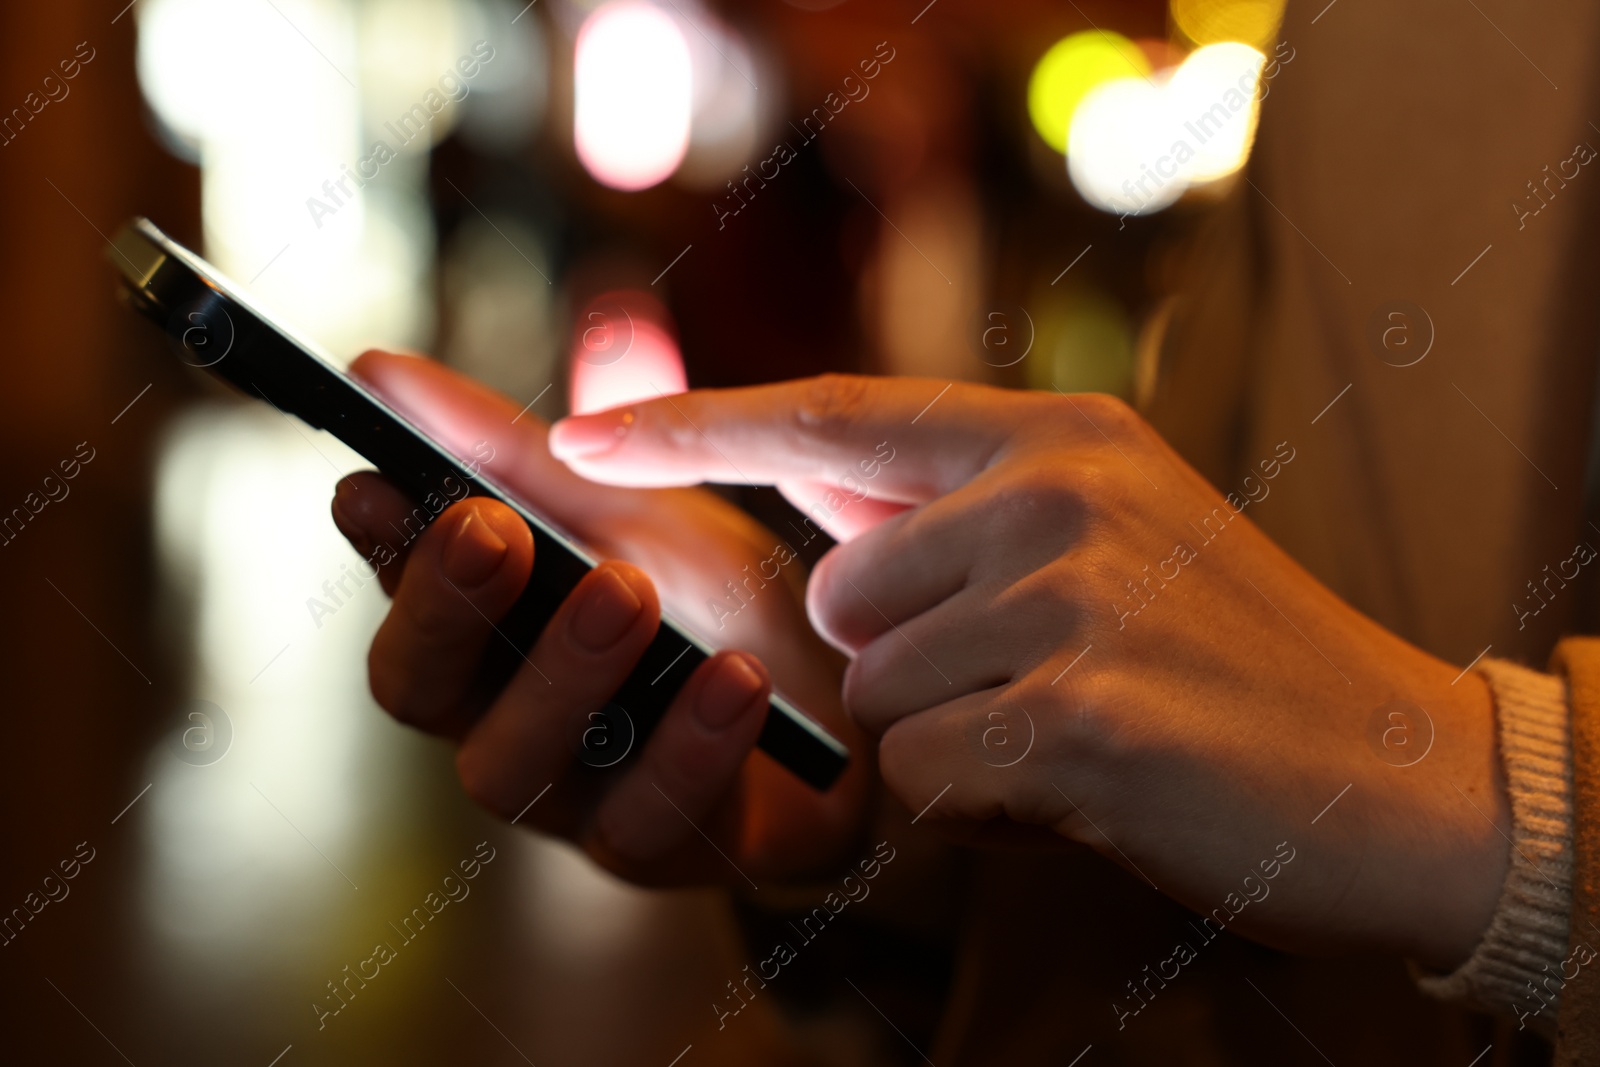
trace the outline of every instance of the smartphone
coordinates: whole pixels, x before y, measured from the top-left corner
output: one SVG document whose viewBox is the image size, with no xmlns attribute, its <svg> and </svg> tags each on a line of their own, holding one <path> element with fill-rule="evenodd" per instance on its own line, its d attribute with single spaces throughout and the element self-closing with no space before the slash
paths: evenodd
<svg viewBox="0 0 1600 1067">
<path fill-rule="evenodd" d="M 122 274 L 122 292 L 132 306 L 164 329 L 182 359 L 316 428 L 333 433 L 419 503 L 414 520 L 426 525 L 452 501 L 475 495 L 495 499 L 514 509 L 530 527 L 535 544 L 535 567 L 523 595 L 496 627 L 502 641 L 491 640 L 482 686 L 498 693 L 561 603 L 597 561 L 560 528 L 501 489 L 473 463 L 458 458 L 339 369 L 323 353 L 271 317 L 202 258 L 170 239 L 146 218 L 135 218 L 118 232 L 107 255 Z M 581 762 L 596 769 L 618 765 L 642 744 L 693 670 L 713 653 L 711 645 L 664 611 L 660 628 L 637 665 L 606 706 L 574 725 L 573 745 Z M 830 788 L 848 763 L 848 749 L 837 739 L 775 691 L 757 746 L 819 792 Z"/>
</svg>

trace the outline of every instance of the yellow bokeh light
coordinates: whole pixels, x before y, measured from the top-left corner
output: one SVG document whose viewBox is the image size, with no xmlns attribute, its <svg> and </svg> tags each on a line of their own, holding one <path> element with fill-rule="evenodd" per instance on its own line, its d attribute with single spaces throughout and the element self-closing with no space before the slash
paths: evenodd
<svg viewBox="0 0 1600 1067">
<path fill-rule="evenodd" d="M 1170 0 L 1171 16 L 1178 30 L 1197 46 L 1228 42 L 1241 42 L 1264 52 L 1269 49 L 1277 35 L 1284 11 L 1284 0 Z"/>
<path fill-rule="evenodd" d="M 1028 90 L 1028 106 L 1030 117 L 1041 138 L 1055 150 L 1065 154 L 1073 114 L 1086 95 L 1101 84 L 1120 78 L 1147 77 L 1152 70 L 1144 53 L 1134 42 L 1117 34 L 1096 30 L 1072 34 L 1053 45 L 1038 62 L 1030 78 Z"/>
</svg>

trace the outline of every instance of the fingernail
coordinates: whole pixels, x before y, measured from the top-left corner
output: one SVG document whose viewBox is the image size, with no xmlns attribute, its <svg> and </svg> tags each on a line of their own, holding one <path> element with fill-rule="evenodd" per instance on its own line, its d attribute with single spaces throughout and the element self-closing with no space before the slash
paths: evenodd
<svg viewBox="0 0 1600 1067">
<path fill-rule="evenodd" d="M 571 623 L 573 639 L 583 648 L 596 653 L 605 651 L 614 645 L 627 633 L 643 609 L 642 601 L 613 568 L 601 567 L 591 584 Z"/>
<path fill-rule="evenodd" d="M 741 717 L 750 708 L 763 688 L 764 680 L 743 655 L 735 654 L 722 659 L 702 690 L 695 706 L 695 714 L 702 724 L 713 730 L 722 730 Z"/>
<path fill-rule="evenodd" d="M 553 456 L 559 459 L 591 458 L 611 451 L 619 446 L 635 421 L 632 409 L 623 408 L 587 415 L 571 416 L 556 423 L 550 430 L 548 446 Z"/>
<path fill-rule="evenodd" d="M 447 577 L 458 586 L 472 587 L 480 585 L 495 573 L 506 555 L 508 545 L 488 524 L 470 513 L 461 523 L 446 545 L 443 556 L 443 568 Z"/>
</svg>

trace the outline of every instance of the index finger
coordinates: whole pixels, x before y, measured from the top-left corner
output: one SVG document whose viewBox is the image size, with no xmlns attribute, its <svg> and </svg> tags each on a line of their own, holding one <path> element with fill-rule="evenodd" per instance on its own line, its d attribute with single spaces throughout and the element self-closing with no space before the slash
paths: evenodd
<svg viewBox="0 0 1600 1067">
<path fill-rule="evenodd" d="M 744 388 L 693 391 L 562 420 L 549 431 L 549 451 L 577 472 L 593 480 L 628 486 L 679 486 L 706 482 L 760 484 L 803 481 L 837 483 L 852 493 L 851 476 L 874 498 L 908 504 L 920 503 L 959 487 L 980 472 L 1010 435 L 1016 418 L 1000 419 L 999 390 L 965 383 L 830 374 L 810 379 Z M 1008 405 L 1017 403 L 1017 393 L 1003 392 Z"/>
</svg>

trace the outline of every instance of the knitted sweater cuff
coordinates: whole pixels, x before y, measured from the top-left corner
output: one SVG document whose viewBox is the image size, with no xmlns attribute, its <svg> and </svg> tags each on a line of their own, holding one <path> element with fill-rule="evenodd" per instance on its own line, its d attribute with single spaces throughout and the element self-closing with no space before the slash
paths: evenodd
<svg viewBox="0 0 1600 1067">
<path fill-rule="evenodd" d="M 1494 915 L 1473 955 L 1450 975 L 1417 977 L 1421 988 L 1430 995 L 1517 1018 L 1522 1026 L 1553 1036 L 1561 982 L 1561 963 L 1566 957 L 1572 895 L 1573 859 L 1572 757 L 1567 687 L 1563 677 L 1536 672 L 1506 661 L 1484 660 L 1476 668 L 1488 680 L 1495 706 L 1500 751 L 1508 788 L 1513 823 L 1510 865 Z"/>
</svg>

